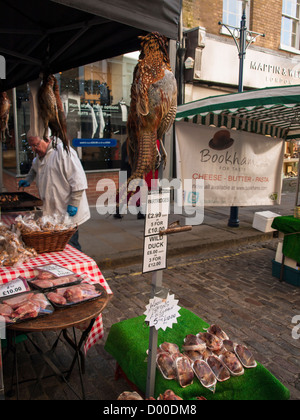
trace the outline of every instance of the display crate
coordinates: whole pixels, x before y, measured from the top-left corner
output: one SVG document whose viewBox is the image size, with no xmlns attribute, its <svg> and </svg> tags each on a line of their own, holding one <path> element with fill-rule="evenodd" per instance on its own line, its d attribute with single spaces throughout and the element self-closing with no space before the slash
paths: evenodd
<svg viewBox="0 0 300 420">
<path fill-rule="evenodd" d="M 285 265 L 284 268 L 284 273 L 283 280 L 287 283 L 288 283 L 297 287 L 300 287 L 300 270 L 294 269 Z M 274 260 L 272 260 L 272 275 L 277 278 L 280 279 L 281 269 L 281 263 L 279 263 Z"/>
</svg>

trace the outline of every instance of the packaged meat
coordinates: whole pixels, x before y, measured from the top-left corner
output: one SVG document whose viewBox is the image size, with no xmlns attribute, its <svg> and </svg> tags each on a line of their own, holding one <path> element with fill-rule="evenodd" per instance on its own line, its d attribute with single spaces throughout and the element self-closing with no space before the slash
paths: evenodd
<svg viewBox="0 0 300 420">
<path fill-rule="evenodd" d="M 56 278 L 52 274 L 44 272 L 33 279 L 29 280 L 28 281 L 32 288 L 45 292 L 49 292 L 58 287 L 62 287 L 67 285 L 69 286 L 78 284 L 84 280 L 80 275 L 74 274 L 67 276 Z"/>
<path fill-rule="evenodd" d="M 207 348 L 211 350 L 212 351 L 217 351 L 221 349 L 223 345 L 223 341 L 215 335 L 212 334 L 207 332 L 205 333 L 200 332 L 197 336 L 203 341 L 206 343 Z"/>
<path fill-rule="evenodd" d="M 253 355 L 247 347 L 242 345 L 237 344 L 236 346 L 235 344 L 235 352 L 243 366 L 247 368 L 253 368 L 257 367 L 257 364 L 255 360 Z"/>
<path fill-rule="evenodd" d="M 158 368 L 165 379 L 169 380 L 176 379 L 176 372 L 175 367 L 174 360 L 171 354 L 167 353 L 161 353 L 157 355 L 156 362 Z"/>
<path fill-rule="evenodd" d="M 209 357 L 208 356 L 207 363 L 213 372 L 219 382 L 223 382 L 229 379 L 230 378 L 230 374 L 228 370 L 218 357 L 217 357 L 213 355 Z"/>
<path fill-rule="evenodd" d="M 184 400 L 173 392 L 175 391 L 170 390 L 166 390 L 162 395 L 161 393 L 157 399 L 158 400 Z"/>
<path fill-rule="evenodd" d="M 57 265 L 58 264 L 46 264 L 48 265 L 39 266 L 35 268 L 38 272 L 37 277 L 37 279 L 41 279 L 58 278 L 62 277 L 75 275 L 75 273 L 65 267 Z M 53 277 L 48 277 L 51 275 Z"/>
<path fill-rule="evenodd" d="M 25 302 L 29 300 L 33 297 L 34 293 L 33 292 L 31 293 L 27 293 L 21 294 L 15 297 L 4 300 L 3 298 L 2 302 L 7 304 L 8 305 L 13 309 L 15 309 L 19 306 L 23 304 Z"/>
<path fill-rule="evenodd" d="M 164 342 L 159 347 L 162 351 L 171 354 L 177 353 L 179 352 L 179 348 L 176 344 L 172 343 Z"/>
<path fill-rule="evenodd" d="M 205 349 L 206 348 L 206 344 L 202 339 L 195 335 L 190 334 L 186 336 L 184 340 L 183 350 L 188 351 L 200 351 Z"/>
<path fill-rule="evenodd" d="M 81 283 L 76 285 L 68 287 L 63 288 L 59 288 L 47 294 L 47 297 L 51 303 L 52 302 L 55 307 L 62 308 L 86 302 L 92 300 L 96 299 L 102 295 L 102 287 L 99 285 L 93 285 L 85 283 Z"/>
<path fill-rule="evenodd" d="M 227 368 L 232 376 L 240 376 L 244 374 L 244 369 L 242 365 L 235 354 L 229 351 L 226 351 L 219 356 L 220 359 Z"/>
<path fill-rule="evenodd" d="M 7 227 L 2 226 L 0 234 L 0 266 L 6 266 L 17 267 L 32 258 L 37 256 L 36 250 L 29 248 L 27 248 L 21 239 L 19 235 Z"/>
<path fill-rule="evenodd" d="M 57 293 L 53 292 L 49 292 L 51 293 L 48 293 L 47 298 L 53 303 L 59 305 L 63 305 L 63 306 L 67 304 L 67 302 L 65 298 Z"/>
<path fill-rule="evenodd" d="M 201 360 L 202 358 L 202 354 L 198 351 L 188 350 L 190 351 L 186 351 L 185 350 L 184 355 L 190 359 L 191 363 L 195 362 L 197 360 Z"/>
<path fill-rule="evenodd" d="M 195 373 L 200 382 L 204 387 L 212 390 L 213 392 L 215 389 L 215 385 L 216 387 L 217 380 L 214 374 L 208 364 L 203 360 L 196 360 L 193 364 L 192 366 Z"/>
<path fill-rule="evenodd" d="M 0 306 L 0 315 L 4 317 L 7 324 L 19 323 L 26 320 L 35 318 L 53 313 L 54 309 L 47 299 L 44 294 L 35 292 L 36 293 L 27 292 L 12 298 L 2 299 Z"/>
<path fill-rule="evenodd" d="M 216 336 L 220 339 L 223 340 L 229 340 L 229 338 L 227 334 L 217 325 L 213 324 L 214 325 L 211 325 L 207 332 Z"/>
<path fill-rule="evenodd" d="M 192 384 L 193 384 L 194 374 L 190 361 L 186 356 L 181 356 L 183 357 L 179 357 L 175 360 L 175 364 L 177 376 L 177 380 L 178 380 L 180 386 L 184 388 Z"/>
</svg>

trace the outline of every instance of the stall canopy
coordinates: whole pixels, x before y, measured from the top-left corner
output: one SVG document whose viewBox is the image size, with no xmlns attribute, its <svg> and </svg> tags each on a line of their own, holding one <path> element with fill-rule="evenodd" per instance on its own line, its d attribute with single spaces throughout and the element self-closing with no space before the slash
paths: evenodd
<svg viewBox="0 0 300 420">
<path fill-rule="evenodd" d="M 178 107 L 177 120 L 184 120 L 203 125 L 220 127 L 224 126 L 230 129 L 234 128 L 240 130 L 258 134 L 266 135 L 287 140 L 300 139 L 300 85 L 276 88 L 270 88 L 257 90 L 235 94 L 224 95 L 205 99 L 189 103 Z"/>
<path fill-rule="evenodd" d="M 148 32 L 157 31 L 171 39 L 177 39 L 182 0 L 83 0 L 44 0 L 40 1 L 32 0 L 0 0 L 0 53 L 6 60 L 6 78 L 1 80 L 0 90 L 5 90 L 36 79 L 41 71 L 46 69 L 54 73 L 122 54 L 139 49 L 139 43 L 138 36 Z"/>
</svg>

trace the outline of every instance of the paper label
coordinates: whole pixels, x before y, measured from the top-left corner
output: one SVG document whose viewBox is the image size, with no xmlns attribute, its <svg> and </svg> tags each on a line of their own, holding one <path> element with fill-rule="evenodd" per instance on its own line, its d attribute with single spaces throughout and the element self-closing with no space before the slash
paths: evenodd
<svg viewBox="0 0 300 420">
<path fill-rule="evenodd" d="M 143 269 L 143 273 L 155 271 L 165 269 L 167 264 L 167 260 L 166 256 L 167 252 L 167 237 L 165 236 L 163 237 L 159 235 L 151 235 L 153 236 L 146 237 L 144 243 L 144 250 Z"/>
<path fill-rule="evenodd" d="M 177 305 L 179 301 L 174 299 L 174 295 L 170 295 L 168 294 L 167 298 L 163 299 L 156 297 L 150 300 L 145 312 L 146 317 L 146 321 L 149 322 L 149 326 L 153 327 L 157 330 L 161 328 L 165 331 L 167 327 L 172 328 L 173 324 L 177 324 L 177 319 L 180 315 L 179 313 L 180 307 Z"/>
<path fill-rule="evenodd" d="M 147 202 L 147 208 L 145 224 L 144 249 L 143 268 L 143 273 L 147 273 L 160 270 L 165 269 L 167 265 L 166 259 L 167 253 L 167 236 L 159 236 L 160 230 L 166 230 L 168 226 L 169 211 L 170 203 L 170 191 L 165 191 L 160 193 L 152 193 L 148 195 Z"/>
<path fill-rule="evenodd" d="M 0 297 L 7 297 L 20 293 L 28 291 L 29 289 L 27 286 L 27 282 L 22 279 L 18 278 L 18 279 L 8 282 L 10 283 L 5 284 L 0 287 Z"/>
<path fill-rule="evenodd" d="M 57 264 L 55 264 L 44 265 L 46 266 L 37 267 L 36 269 L 41 271 L 45 271 L 51 273 L 53 276 L 58 278 L 61 277 L 72 275 L 76 274 L 75 273 L 68 269 L 64 267 L 56 265 Z"/>
<path fill-rule="evenodd" d="M 147 211 L 145 225 L 145 236 L 155 235 L 159 234 L 160 230 L 165 230 L 168 226 L 169 211 L 170 201 L 170 192 L 162 192 L 164 193 L 149 194 L 147 202 Z"/>
</svg>

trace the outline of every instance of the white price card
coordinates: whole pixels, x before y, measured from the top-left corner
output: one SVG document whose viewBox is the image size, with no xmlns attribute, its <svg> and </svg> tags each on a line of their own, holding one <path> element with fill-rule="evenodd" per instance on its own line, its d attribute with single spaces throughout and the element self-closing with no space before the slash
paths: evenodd
<svg viewBox="0 0 300 420">
<path fill-rule="evenodd" d="M 26 280 L 19 278 L 16 279 L 11 281 L 3 285 L 1 285 L 0 290 L 0 298 L 7 297 L 11 296 L 16 294 L 25 292 L 29 290 Z"/>
<path fill-rule="evenodd" d="M 177 324 L 177 318 L 180 316 L 179 311 L 181 308 L 177 305 L 179 300 L 175 300 L 174 295 L 168 294 L 167 298 L 163 299 L 156 297 L 150 300 L 145 312 L 146 318 L 145 322 L 149 322 L 149 327 L 155 327 L 156 330 L 161 329 L 166 330 L 167 327 L 172 328 L 173 324 Z"/>
<path fill-rule="evenodd" d="M 161 270 L 167 268 L 167 257 L 166 259 L 167 251 L 167 236 L 153 235 L 148 237 L 145 237 L 144 244 L 143 272 L 144 273 Z"/>
<path fill-rule="evenodd" d="M 147 207 L 145 225 L 145 236 L 156 235 L 162 230 L 167 229 L 168 225 L 169 214 L 170 208 L 170 191 L 165 192 L 149 194 L 147 200 Z"/>
<path fill-rule="evenodd" d="M 58 277 L 56 278 L 72 275 L 76 274 L 74 272 L 64 267 L 54 264 L 49 264 L 47 265 L 36 267 L 36 270 L 43 271 L 45 271 L 51 274 L 55 277 Z"/>
</svg>

